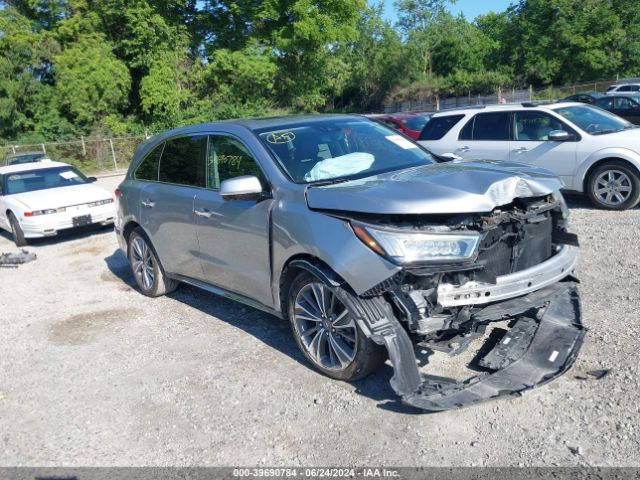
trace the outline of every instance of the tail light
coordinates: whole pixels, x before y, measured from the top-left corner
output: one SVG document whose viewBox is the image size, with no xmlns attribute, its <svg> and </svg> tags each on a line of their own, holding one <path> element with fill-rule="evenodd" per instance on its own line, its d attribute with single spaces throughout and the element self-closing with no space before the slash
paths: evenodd
<svg viewBox="0 0 640 480">
<path fill-rule="evenodd" d="M 115 198 L 116 199 L 118 199 L 120 197 L 121 193 L 119 186 L 118 188 L 117 186 L 114 192 Z"/>
</svg>

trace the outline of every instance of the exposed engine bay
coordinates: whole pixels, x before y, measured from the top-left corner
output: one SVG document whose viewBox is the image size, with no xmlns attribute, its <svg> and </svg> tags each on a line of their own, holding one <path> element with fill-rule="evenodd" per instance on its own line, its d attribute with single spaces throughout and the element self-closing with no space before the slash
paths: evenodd
<svg viewBox="0 0 640 480">
<path fill-rule="evenodd" d="M 363 297 L 384 298 L 389 307 L 384 318 L 374 324 L 360 325 L 377 342 L 386 346 L 395 372 L 391 385 L 406 403 L 427 410 L 443 410 L 460 407 L 506 395 L 518 394 L 561 375 L 572 365 L 586 332 L 581 324 L 577 282 L 571 275 L 575 263 L 578 244 L 577 237 L 567 232 L 565 202 L 549 196 L 518 199 L 489 213 L 454 216 L 387 216 L 349 215 L 349 220 L 382 227 L 443 232 L 481 232 L 481 238 L 476 257 L 466 262 L 436 264 L 432 263 L 406 265 L 398 273 L 364 293 Z M 445 353 L 452 356 L 465 352 L 478 339 L 481 353 L 470 367 L 471 377 L 462 382 L 433 375 L 422 375 L 417 369 L 414 347 Z M 487 336 L 487 329 L 493 322 L 506 322 L 506 328 L 496 329 Z"/>
</svg>

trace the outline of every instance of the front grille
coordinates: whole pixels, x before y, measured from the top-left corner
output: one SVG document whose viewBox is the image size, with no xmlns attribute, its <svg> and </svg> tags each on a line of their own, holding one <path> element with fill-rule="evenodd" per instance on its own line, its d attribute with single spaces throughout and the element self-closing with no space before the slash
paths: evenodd
<svg viewBox="0 0 640 480">
<path fill-rule="evenodd" d="M 535 223 L 521 224 L 517 222 L 503 223 L 487 233 L 479 248 L 478 261 L 485 263 L 485 269 L 497 276 L 505 275 L 527 269 L 543 262 L 552 256 L 552 219 L 550 215 Z"/>
</svg>

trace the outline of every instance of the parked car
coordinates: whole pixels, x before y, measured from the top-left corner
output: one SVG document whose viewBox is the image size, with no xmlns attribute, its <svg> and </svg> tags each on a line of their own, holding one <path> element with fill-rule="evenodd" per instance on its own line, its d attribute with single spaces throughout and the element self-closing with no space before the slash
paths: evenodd
<svg viewBox="0 0 640 480">
<path fill-rule="evenodd" d="M 114 198 L 110 192 L 94 183 L 96 179 L 92 177 L 88 178 L 74 167 L 63 163 L 48 161 L 0 167 L 0 228 L 11 232 L 16 246 L 25 246 L 29 239 L 56 235 L 60 230 L 93 224 L 107 225 L 114 223 L 115 211 Z"/>
<path fill-rule="evenodd" d="M 50 157 L 45 153 L 40 151 L 38 152 L 27 152 L 15 153 L 7 155 L 4 160 L 4 165 L 9 165 L 29 163 L 43 161 L 51 161 Z"/>
<path fill-rule="evenodd" d="M 596 101 L 602 98 L 606 98 L 606 95 L 596 92 L 585 92 L 571 95 L 562 100 L 566 102 L 577 102 L 589 104 L 596 104 Z"/>
<path fill-rule="evenodd" d="M 411 138 L 415 140 L 418 138 L 422 129 L 430 117 L 431 113 L 408 113 L 404 114 L 396 114 L 375 116 L 374 119 L 392 128 L 401 132 Z"/>
<path fill-rule="evenodd" d="M 637 125 L 640 124 L 640 95 L 636 96 L 622 95 L 607 95 L 596 102 L 597 106 L 613 113 Z"/>
<path fill-rule="evenodd" d="M 141 293 L 153 297 L 169 293 L 182 282 L 228 297 L 289 320 L 295 341 L 307 360 L 324 375 L 341 380 L 357 380 L 375 371 L 385 360 L 385 347 L 395 371 L 391 385 L 406 403 L 428 410 L 444 410 L 518 393 L 551 380 L 567 370 L 577 355 L 583 337 L 577 292 L 571 273 L 576 262 L 577 238 L 566 231 L 567 208 L 560 192 L 561 182 L 552 174 L 537 167 L 489 162 L 462 164 L 439 163 L 416 143 L 365 117 L 332 115 L 232 121 L 185 127 L 156 136 L 139 147 L 119 191 L 116 233 Z M 473 341 L 484 342 L 487 354 L 478 361 L 485 373 L 466 383 L 418 372 L 412 338 L 424 349 L 461 353 Z M 495 336 L 485 336 L 485 327 L 495 321 L 509 321 Z"/>
<path fill-rule="evenodd" d="M 640 136 L 634 125 L 619 117 L 594 106 L 566 102 L 547 105 L 524 104 L 520 105 L 498 105 L 461 109 L 435 114 L 423 129 L 419 142 L 438 155 L 453 159 L 469 160 L 484 159 L 515 162 L 546 168 L 560 177 L 568 190 L 587 194 L 596 207 L 620 211 L 636 206 L 640 199 Z"/>
<path fill-rule="evenodd" d="M 627 94 L 631 93 L 631 94 L 640 92 L 640 83 L 632 82 L 634 83 L 622 83 L 611 85 L 607 90 L 605 94 L 607 95 L 612 94 Z"/>
</svg>

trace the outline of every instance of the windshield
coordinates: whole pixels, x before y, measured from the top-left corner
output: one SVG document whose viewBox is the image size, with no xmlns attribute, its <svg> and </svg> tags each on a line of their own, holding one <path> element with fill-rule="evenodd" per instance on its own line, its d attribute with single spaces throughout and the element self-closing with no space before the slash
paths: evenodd
<svg viewBox="0 0 640 480">
<path fill-rule="evenodd" d="M 6 178 L 6 192 L 8 195 L 40 190 L 70 186 L 88 183 L 87 178 L 74 167 L 61 167 L 33 170 L 8 174 Z"/>
<path fill-rule="evenodd" d="M 416 166 L 435 163 L 433 157 L 413 142 L 376 122 L 364 119 L 341 119 L 313 120 L 289 126 L 284 129 L 261 129 L 256 131 L 260 139 L 295 183 L 308 183 L 320 181 L 362 178 L 389 171 L 404 169 Z"/>
<path fill-rule="evenodd" d="M 32 153 L 28 154 L 20 154 L 13 156 L 8 157 L 7 164 L 10 165 L 29 163 L 38 161 L 44 158 L 46 158 L 46 154 L 42 153 Z"/>
<path fill-rule="evenodd" d="M 401 119 L 401 123 L 411 130 L 416 131 L 421 131 L 427 122 L 428 118 L 425 116 L 417 116 L 413 117 L 409 117 Z"/>
<path fill-rule="evenodd" d="M 635 127 L 634 125 L 619 117 L 602 109 L 586 105 L 582 106 L 573 106 L 557 108 L 553 110 L 576 125 L 589 134 L 596 135 L 611 133 Z"/>
</svg>

